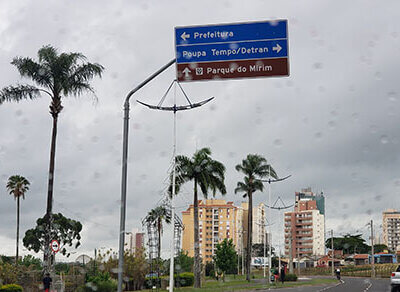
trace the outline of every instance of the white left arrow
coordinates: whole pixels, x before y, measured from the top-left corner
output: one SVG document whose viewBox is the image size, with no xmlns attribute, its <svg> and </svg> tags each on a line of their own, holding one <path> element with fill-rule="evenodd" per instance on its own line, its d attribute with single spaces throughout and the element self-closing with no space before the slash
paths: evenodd
<svg viewBox="0 0 400 292">
<path fill-rule="evenodd" d="M 186 38 L 190 38 L 190 34 L 186 34 L 186 32 L 183 32 L 181 36 L 181 37 L 185 42 L 186 40 Z"/>
<path fill-rule="evenodd" d="M 282 48 L 278 43 L 274 48 L 273 46 L 273 51 L 276 51 L 278 54 L 281 50 Z"/>
<path fill-rule="evenodd" d="M 182 71 L 185 75 L 185 78 L 188 78 L 189 77 L 189 73 L 191 73 L 191 70 L 187 67 Z"/>
</svg>

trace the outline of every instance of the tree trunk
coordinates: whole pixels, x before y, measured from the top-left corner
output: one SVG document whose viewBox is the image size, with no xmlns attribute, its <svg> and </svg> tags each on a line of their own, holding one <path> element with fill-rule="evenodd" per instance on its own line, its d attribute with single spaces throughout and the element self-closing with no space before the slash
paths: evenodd
<svg viewBox="0 0 400 292">
<path fill-rule="evenodd" d="M 16 241 L 16 256 L 15 263 L 17 266 L 18 261 L 19 251 L 19 230 L 20 212 L 20 196 L 17 196 L 17 224 Z"/>
<path fill-rule="evenodd" d="M 201 286 L 201 261 L 200 257 L 199 238 L 199 228 L 198 207 L 198 202 L 197 185 L 197 181 L 195 178 L 194 185 L 194 288 L 200 288 Z"/>
<path fill-rule="evenodd" d="M 51 220 L 53 200 L 53 191 L 54 179 L 55 159 L 56 147 L 57 129 L 58 113 L 52 113 L 52 109 L 53 103 L 50 107 L 53 118 L 53 125 L 51 143 L 49 168 L 48 187 L 47 205 L 46 214 L 48 224 L 47 229 L 47 233 L 45 237 L 45 244 L 44 260 L 45 264 L 47 260 L 47 255 L 50 255 L 50 243 L 51 239 L 50 236 L 51 224 Z"/>
<path fill-rule="evenodd" d="M 157 220 L 158 237 L 158 260 L 160 260 L 161 254 L 161 220 L 159 217 Z"/>
<path fill-rule="evenodd" d="M 248 194 L 248 198 L 249 202 L 248 207 L 248 227 L 247 246 L 246 267 L 246 280 L 250 282 L 251 263 L 252 237 L 252 193 L 251 190 Z"/>
</svg>

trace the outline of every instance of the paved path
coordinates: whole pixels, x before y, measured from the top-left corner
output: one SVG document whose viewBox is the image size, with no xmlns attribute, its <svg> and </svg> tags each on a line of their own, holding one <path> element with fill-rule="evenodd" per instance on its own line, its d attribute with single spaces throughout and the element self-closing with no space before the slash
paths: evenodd
<svg viewBox="0 0 400 292">
<path fill-rule="evenodd" d="M 345 277 L 339 282 L 335 284 L 331 284 L 314 286 L 304 286 L 289 288 L 272 289 L 269 291 L 290 292 L 300 291 L 303 292 L 365 292 L 390 292 L 390 279 L 381 279 L 359 278 L 349 278 Z M 268 291 L 267 289 L 263 291 Z"/>
</svg>

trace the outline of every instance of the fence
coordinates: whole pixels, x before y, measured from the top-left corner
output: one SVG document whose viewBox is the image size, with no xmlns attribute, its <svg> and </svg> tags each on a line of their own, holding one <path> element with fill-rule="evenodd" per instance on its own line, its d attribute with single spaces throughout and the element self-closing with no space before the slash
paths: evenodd
<svg viewBox="0 0 400 292">
<path fill-rule="evenodd" d="M 341 273 L 342 276 L 363 277 L 371 277 L 371 265 L 362 265 L 358 266 L 350 265 L 346 266 L 340 267 Z M 392 272 L 396 270 L 399 264 L 375 264 L 375 273 L 376 277 L 383 278 L 389 278 Z M 321 268 L 323 267 L 315 267 L 313 268 L 309 268 L 301 269 L 301 275 L 331 275 L 331 267 Z M 297 269 L 294 271 L 297 272 Z"/>
</svg>

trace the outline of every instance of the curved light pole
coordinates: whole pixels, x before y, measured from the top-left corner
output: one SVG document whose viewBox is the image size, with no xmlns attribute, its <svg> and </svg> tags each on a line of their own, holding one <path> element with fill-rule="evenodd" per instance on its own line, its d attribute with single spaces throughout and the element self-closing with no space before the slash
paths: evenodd
<svg viewBox="0 0 400 292">
<path fill-rule="evenodd" d="M 169 288 L 169 292 L 172 292 L 174 287 L 174 273 L 175 239 L 175 220 L 174 222 L 175 214 L 173 200 L 176 194 L 176 112 L 178 111 L 189 110 L 203 105 L 215 98 L 213 97 L 197 103 L 192 103 L 177 80 L 174 80 L 171 84 L 162 98 L 158 105 L 153 105 L 147 104 L 138 100 L 137 102 L 151 109 L 158 110 L 168 111 L 172 111 L 174 115 L 174 124 L 173 161 L 172 189 L 170 200 L 171 205 L 172 231 L 171 253 L 170 258 L 170 271 Z M 178 85 L 185 97 L 189 105 L 177 106 L 176 103 L 176 92 L 174 95 L 174 105 L 169 107 L 161 106 L 171 88 L 174 83 Z"/>
<path fill-rule="evenodd" d="M 149 77 L 128 93 L 125 99 L 124 106 L 123 138 L 122 168 L 121 189 L 120 221 L 119 244 L 119 250 L 118 273 L 118 292 L 122 292 L 122 284 L 123 280 L 122 276 L 123 272 L 124 252 L 124 235 L 125 229 L 126 207 L 127 176 L 128 147 L 129 120 L 129 116 L 130 106 L 129 102 L 132 95 L 176 62 L 175 58 L 169 62 Z"/>
<path fill-rule="evenodd" d="M 263 182 L 268 182 L 269 186 L 269 206 L 271 206 L 271 183 L 278 182 L 285 180 L 290 177 L 292 176 L 290 175 L 289 175 L 283 178 L 271 179 L 270 172 L 269 170 L 269 176 L 268 180 L 259 180 Z M 268 281 L 270 285 L 271 283 L 271 260 L 272 244 L 272 240 L 270 240 L 269 245 L 269 277 Z M 269 228 L 270 238 L 272 237 L 271 230 L 271 225 L 269 225 Z M 269 216 L 271 219 L 271 208 L 269 208 Z"/>
<path fill-rule="evenodd" d="M 263 236 L 263 243 L 264 247 L 263 248 L 263 276 L 265 280 L 266 274 L 266 265 L 265 261 L 266 247 L 266 240 L 267 242 L 266 233 L 264 229 Z M 260 226 L 264 226 L 265 229 L 268 226 L 273 225 L 273 223 L 270 224 L 266 217 L 266 221 L 265 224 L 263 224 L 255 222 L 255 224 L 259 225 Z M 269 268 L 270 270 L 270 267 Z"/>
<path fill-rule="evenodd" d="M 280 195 L 276 200 L 272 207 L 267 205 L 266 206 L 271 209 L 278 210 L 279 212 L 279 214 L 281 210 L 291 208 L 294 204 L 287 206 L 285 204 L 281 198 Z M 279 252 L 279 263 L 278 268 L 280 272 L 281 266 L 281 249 Z M 277 206 L 277 203 L 280 201 L 282 204 L 282 206 Z M 283 217 L 282 220 L 284 223 Z M 279 217 L 281 217 L 280 215 Z"/>
</svg>

